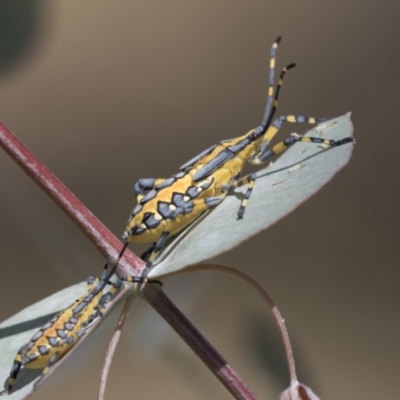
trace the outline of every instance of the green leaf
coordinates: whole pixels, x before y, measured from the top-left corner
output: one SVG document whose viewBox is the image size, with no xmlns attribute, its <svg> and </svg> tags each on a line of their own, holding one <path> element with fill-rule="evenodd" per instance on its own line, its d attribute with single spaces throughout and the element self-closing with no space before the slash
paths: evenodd
<svg viewBox="0 0 400 400">
<path fill-rule="evenodd" d="M 59 311 L 66 308 L 70 305 L 78 298 L 88 291 L 86 282 L 82 282 L 52 295 L 26 308 L 0 324 L 0 379 L 1 385 L 5 382 L 9 375 L 12 364 L 19 349 L 22 345 L 29 341 L 35 332 L 55 315 Z M 33 386 L 36 380 L 39 376 L 42 370 L 22 369 L 17 379 L 12 393 L 1 398 L 12 400 L 25 399 L 33 390 Z"/>
<path fill-rule="evenodd" d="M 351 143 L 332 148 L 324 149 L 313 143 L 296 143 L 278 158 L 274 164 L 263 169 L 257 173 L 258 177 L 252 194 L 247 205 L 243 220 L 237 220 L 237 212 L 246 187 L 237 188 L 225 198 L 223 202 L 210 212 L 205 214 L 170 243 L 164 250 L 160 256 L 159 261 L 149 273 L 149 278 L 156 278 L 179 271 L 186 267 L 216 256 L 234 247 L 262 230 L 267 228 L 292 211 L 310 197 L 331 179 L 342 168 L 349 162 L 354 145 Z M 349 113 L 341 117 L 324 122 L 310 131 L 305 135 L 334 139 L 341 139 L 352 135 L 353 129 Z"/>
<path fill-rule="evenodd" d="M 7 381 L 13 361 L 17 353 L 21 346 L 28 342 L 36 331 L 52 318 L 58 312 L 65 309 L 74 303 L 76 299 L 88 292 L 88 287 L 85 281 L 62 290 L 26 308 L 0 324 L 0 381 L 3 388 Z M 41 386 L 56 370 L 79 346 L 98 326 L 115 306 L 130 293 L 132 293 L 132 286 L 129 285 L 122 288 L 105 309 L 102 309 L 102 318 L 97 318 L 87 329 L 84 336 L 73 346 L 63 358 L 53 365 L 47 375 L 40 383 Z M 22 368 L 17 378 L 16 382 L 10 394 L 4 395 L 1 399 L 19 400 L 25 399 L 35 391 L 34 385 L 41 374 L 42 369 L 33 370 L 35 369 Z"/>
</svg>

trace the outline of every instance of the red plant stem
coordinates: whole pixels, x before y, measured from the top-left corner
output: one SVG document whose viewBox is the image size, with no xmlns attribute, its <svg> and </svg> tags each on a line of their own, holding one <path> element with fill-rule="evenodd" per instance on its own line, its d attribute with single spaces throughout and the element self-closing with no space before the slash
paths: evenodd
<svg viewBox="0 0 400 400">
<path fill-rule="evenodd" d="M 291 382 L 292 387 L 297 387 L 298 382 L 297 377 L 292 346 L 290 340 L 288 331 L 285 324 L 285 321 L 276 305 L 268 294 L 261 285 L 248 275 L 240 271 L 233 268 L 214 264 L 197 264 L 186 269 L 186 271 L 209 270 L 213 270 L 225 272 L 236 276 L 244 280 L 252 286 L 261 296 L 267 304 L 271 311 L 279 330 L 285 350 Z"/>
<path fill-rule="evenodd" d="M 147 285 L 141 290 L 141 295 L 170 325 L 179 335 L 192 349 L 226 388 L 236 399 L 245 400 L 257 400 L 257 398 L 225 360 L 218 353 L 212 346 L 175 306 L 157 285 Z"/>
<path fill-rule="evenodd" d="M 0 145 L 21 167 L 56 203 L 76 224 L 107 260 L 111 264 L 115 261 L 123 244 L 58 180 L 43 163 L 32 154 L 6 126 L 0 122 Z M 258 400 L 236 373 L 207 341 L 163 293 L 153 288 L 157 285 L 144 285 L 143 296 L 185 341 L 203 361 L 236 399 L 245 400 Z M 144 262 L 127 249 L 119 265 L 119 272 L 126 276 L 139 275 L 145 266 Z"/>
<path fill-rule="evenodd" d="M 33 155 L 9 129 L 4 124 L 0 122 L 0 144 L 13 160 L 17 162 L 21 167 L 55 202 L 75 223 L 79 228 L 89 239 L 107 260 L 111 264 L 115 261 L 122 246 L 122 244 L 89 210 L 63 185 L 37 157 Z M 126 276 L 139 275 L 145 265 L 139 258 L 130 251 L 126 250 L 124 255 L 124 259 L 119 263 L 119 272 Z"/>
</svg>

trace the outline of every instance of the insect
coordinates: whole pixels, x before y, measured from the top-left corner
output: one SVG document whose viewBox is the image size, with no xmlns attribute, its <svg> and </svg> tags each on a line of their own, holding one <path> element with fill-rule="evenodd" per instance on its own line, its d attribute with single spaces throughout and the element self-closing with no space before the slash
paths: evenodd
<svg viewBox="0 0 400 400">
<path fill-rule="evenodd" d="M 68 352 L 78 341 L 84 334 L 93 321 L 102 315 L 102 311 L 118 292 L 121 287 L 122 281 L 137 282 L 143 282 L 142 278 L 128 277 L 119 279 L 112 284 L 109 281 L 116 268 L 116 264 L 107 276 L 107 264 L 100 278 L 87 277 L 88 292 L 77 300 L 67 308 L 56 315 L 36 332 L 29 341 L 20 348 L 14 360 L 9 376 L 7 388 L 0 393 L 0 396 L 10 392 L 14 385 L 17 377 L 22 368 L 35 369 L 44 369 L 36 385 L 49 372 L 50 368 Z M 108 283 L 111 284 L 110 290 L 103 295 L 103 290 Z"/>
<path fill-rule="evenodd" d="M 350 136 L 339 140 L 332 140 L 315 137 L 291 136 L 269 149 L 269 144 L 284 123 L 300 123 L 315 124 L 326 120 L 297 115 L 283 116 L 273 120 L 277 107 L 284 74 L 296 65 L 291 63 L 282 70 L 274 93 L 275 57 L 280 40 L 279 36 L 272 46 L 270 54 L 270 68 L 268 94 L 266 107 L 261 125 L 242 136 L 232 139 L 222 141 L 204 151 L 180 167 L 180 172 L 167 179 L 141 178 L 134 186 L 137 203 L 130 216 L 122 238 L 127 242 L 140 243 L 155 243 L 150 250 L 145 274 L 153 264 L 169 236 L 177 234 L 195 220 L 205 211 L 219 204 L 225 197 L 229 188 L 248 184 L 247 190 L 237 213 L 238 220 L 243 218 L 246 206 L 255 184 L 256 177 L 254 173 L 240 178 L 240 174 L 246 162 L 251 164 L 260 165 L 297 142 L 319 143 L 328 146 L 338 146 L 354 141 Z"/>
</svg>

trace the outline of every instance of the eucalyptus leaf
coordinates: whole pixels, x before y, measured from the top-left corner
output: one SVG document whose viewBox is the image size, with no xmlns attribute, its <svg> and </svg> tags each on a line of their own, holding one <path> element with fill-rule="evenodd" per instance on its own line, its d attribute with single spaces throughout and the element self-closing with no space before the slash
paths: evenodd
<svg viewBox="0 0 400 400">
<path fill-rule="evenodd" d="M 1 391 L 9 375 L 12 364 L 17 353 L 21 346 L 30 340 L 35 332 L 48 321 L 59 311 L 66 308 L 87 291 L 87 285 L 85 281 L 58 292 L 24 309 L 0 324 L 0 385 Z M 16 381 L 16 383 L 11 393 L 2 397 L 2 399 L 18 400 L 26 398 L 33 390 L 33 385 L 43 370 L 22 369 Z"/>
<path fill-rule="evenodd" d="M 310 197 L 331 179 L 342 168 L 347 164 L 351 156 L 354 145 L 351 143 L 336 147 L 324 149 L 319 144 L 299 142 L 294 145 L 281 155 L 275 163 L 259 171 L 253 192 L 247 204 L 246 211 L 243 219 L 237 220 L 237 213 L 247 185 L 231 191 L 226 197 L 222 203 L 196 221 L 167 245 L 159 257 L 159 261 L 149 273 L 149 278 L 156 278 L 179 271 L 186 267 L 216 256 L 230 249 L 259 232 L 267 228 L 292 211 Z M 320 124 L 308 132 L 305 136 L 314 136 L 338 140 L 352 135 L 353 128 L 349 114 L 333 119 Z"/>
<path fill-rule="evenodd" d="M 76 301 L 80 297 L 88 292 L 88 287 L 85 281 L 62 290 L 26 308 L 0 324 L 0 373 L 0 391 L 6 387 L 8 378 L 12 364 L 17 353 L 21 346 L 28 342 L 36 331 L 52 318 L 56 313 L 68 307 Z M 55 363 L 38 386 L 41 386 L 79 346 L 97 327 L 105 318 L 112 309 L 116 305 L 130 293 L 132 293 L 132 285 L 125 285 L 118 293 L 102 312 L 103 317 L 95 320 L 87 329 L 84 336 L 73 346 L 63 358 Z M 39 387 L 34 388 L 35 384 L 42 372 L 42 369 L 36 369 L 22 368 L 17 378 L 11 393 L 4 395 L 4 399 L 20 400 L 25 399 L 35 391 Z"/>
</svg>

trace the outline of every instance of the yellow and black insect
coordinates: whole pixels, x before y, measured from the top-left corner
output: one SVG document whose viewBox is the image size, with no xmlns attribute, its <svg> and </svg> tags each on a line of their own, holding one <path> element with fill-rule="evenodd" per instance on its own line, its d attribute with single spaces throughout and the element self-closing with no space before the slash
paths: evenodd
<svg viewBox="0 0 400 400">
<path fill-rule="evenodd" d="M 36 384 L 47 374 L 51 367 L 67 353 L 78 341 L 85 333 L 88 328 L 95 319 L 102 316 L 102 311 L 106 306 L 118 292 L 121 287 L 122 281 L 137 282 L 143 282 L 143 279 L 139 278 L 130 277 L 119 279 L 113 283 L 109 281 L 116 268 L 116 264 L 108 275 L 106 266 L 101 277 L 97 278 L 91 277 L 87 278 L 88 292 L 76 301 L 70 306 L 56 315 L 36 332 L 28 342 L 21 347 L 16 356 L 10 371 L 7 388 L 0 393 L 0 396 L 5 394 L 11 391 L 14 385 L 21 368 L 36 369 L 43 369 L 42 374 Z M 111 284 L 110 290 L 103 295 L 103 290 L 108 283 Z"/>
<path fill-rule="evenodd" d="M 154 242 L 143 276 L 145 276 L 157 257 L 168 237 L 177 234 L 200 216 L 206 210 L 219 204 L 225 197 L 229 188 L 248 184 L 247 191 L 238 211 L 238 219 L 243 218 L 247 202 L 250 197 L 255 183 L 256 175 L 253 173 L 241 178 L 240 174 L 246 163 L 260 165 L 297 142 L 305 142 L 322 144 L 328 146 L 337 146 L 354 141 L 350 136 L 339 140 L 333 140 L 293 135 L 270 148 L 267 147 L 284 122 L 315 124 L 326 120 L 297 115 L 283 116 L 273 120 L 277 108 L 279 94 L 285 73 L 296 65 L 291 63 L 282 70 L 274 93 L 274 77 L 276 52 L 280 41 L 280 36 L 272 46 L 270 54 L 270 68 L 267 104 L 261 125 L 242 136 L 228 140 L 224 140 L 204 151 L 180 167 L 180 172 L 168 179 L 140 179 L 134 186 L 138 204 L 133 210 L 127 223 L 126 229 L 122 237 L 125 242 L 142 243 Z"/>
</svg>

